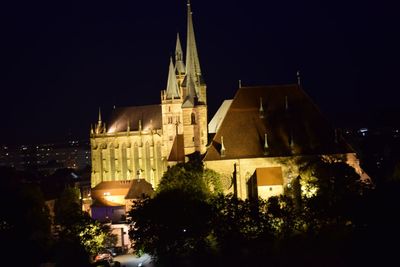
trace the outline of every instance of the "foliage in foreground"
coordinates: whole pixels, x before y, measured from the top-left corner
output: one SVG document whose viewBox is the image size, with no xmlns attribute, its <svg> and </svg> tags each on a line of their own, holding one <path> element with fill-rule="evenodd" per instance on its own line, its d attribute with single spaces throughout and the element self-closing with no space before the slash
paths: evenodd
<svg viewBox="0 0 400 267">
<path fill-rule="evenodd" d="M 301 176 L 293 180 L 285 195 L 271 198 L 267 201 L 261 200 L 254 201 L 237 199 L 232 195 L 210 194 L 210 190 L 205 187 L 190 186 L 201 182 L 198 173 L 191 175 L 184 166 L 166 173 L 167 180 L 162 181 L 163 185 L 154 197 L 138 202 L 130 214 L 132 219 L 130 234 L 135 243 L 135 249 L 146 252 L 156 257 L 159 263 L 168 266 L 201 266 L 205 264 L 215 266 L 227 265 L 236 266 L 265 265 L 267 260 L 268 266 L 322 266 L 345 266 L 370 262 L 358 256 L 365 251 L 374 251 L 373 240 L 379 224 L 368 211 L 379 203 L 379 188 L 374 190 L 367 184 L 360 182 L 360 178 L 351 167 L 338 161 L 328 161 L 321 158 L 301 166 Z M 312 194 L 306 192 L 311 188 Z"/>
<path fill-rule="evenodd" d="M 100 249 L 104 248 L 105 244 L 110 240 L 114 240 L 113 236 L 110 233 L 110 227 L 102 224 L 91 218 L 87 212 L 82 211 L 79 199 L 79 191 L 75 188 L 66 188 L 55 204 L 55 223 L 58 227 L 57 232 L 58 238 L 56 243 L 55 256 L 59 266 L 68 266 L 68 264 L 75 264 L 81 261 L 83 265 L 90 263 L 90 257 L 96 254 Z M 71 255 L 75 255 L 75 257 L 71 259 Z"/>
</svg>

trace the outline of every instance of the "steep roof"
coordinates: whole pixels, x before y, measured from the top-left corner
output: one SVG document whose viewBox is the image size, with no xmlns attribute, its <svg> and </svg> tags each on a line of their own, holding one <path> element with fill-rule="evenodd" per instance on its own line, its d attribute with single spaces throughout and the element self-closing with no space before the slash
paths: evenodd
<svg viewBox="0 0 400 267">
<path fill-rule="evenodd" d="M 232 159 L 239 158 L 270 157 L 311 154 L 329 154 L 351 152 L 350 147 L 340 137 L 336 143 L 334 130 L 303 90 L 296 84 L 289 85 L 246 87 L 239 88 L 228 111 L 205 156 L 205 160 Z M 225 151 L 225 156 L 221 157 L 220 153 L 221 145 L 221 136 L 223 136 Z M 264 141 L 267 135 L 267 142 Z"/>
<path fill-rule="evenodd" d="M 185 160 L 184 143 L 184 138 L 182 134 L 179 134 L 175 136 L 173 144 L 171 149 L 170 154 L 168 158 L 168 162 L 169 161 L 183 162 Z"/>
<path fill-rule="evenodd" d="M 263 168 L 257 168 L 255 172 L 256 174 L 257 182 L 257 186 L 262 186 L 279 185 L 283 185 L 283 180 L 282 171 L 281 167 L 267 167 Z"/>
<path fill-rule="evenodd" d="M 144 179 L 133 179 L 132 182 L 131 186 L 126 196 L 125 195 L 125 199 L 139 199 L 144 197 L 145 196 L 151 196 L 154 192 L 154 191 L 151 184 L 149 183 Z"/>
<path fill-rule="evenodd" d="M 125 205 L 123 204 L 110 201 L 104 198 L 97 198 L 93 200 L 92 207 L 124 207 Z"/>
<path fill-rule="evenodd" d="M 139 130 L 139 119 L 141 122 L 142 128 L 143 130 L 154 129 L 161 129 L 162 125 L 161 105 L 147 105 L 143 106 L 120 107 L 115 109 L 112 113 L 110 119 L 107 123 L 108 132 L 123 132 L 127 131 L 129 121 L 130 130 L 135 131 Z"/>
<path fill-rule="evenodd" d="M 179 91 L 179 87 L 176 79 L 175 70 L 172 60 L 172 58 L 170 58 L 170 62 L 169 69 L 167 85 L 166 94 L 167 99 L 175 98 L 179 98 L 180 96 Z"/>
<path fill-rule="evenodd" d="M 125 196 L 131 186 L 132 182 L 132 180 L 128 180 L 124 181 L 104 181 L 100 183 L 93 188 L 91 190 L 92 197 L 97 195 L 102 196 L 104 192 L 109 192 L 113 195 L 123 195 Z"/>
<path fill-rule="evenodd" d="M 223 102 L 211 120 L 208 125 L 209 133 L 216 133 L 223 120 L 224 119 L 229 108 L 233 100 L 229 99 L 230 100 L 224 100 Z"/>
</svg>

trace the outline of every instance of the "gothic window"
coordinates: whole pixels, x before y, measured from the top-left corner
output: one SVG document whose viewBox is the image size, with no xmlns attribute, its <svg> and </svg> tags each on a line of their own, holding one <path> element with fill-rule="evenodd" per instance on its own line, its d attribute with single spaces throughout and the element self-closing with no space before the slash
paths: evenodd
<svg viewBox="0 0 400 267">
<path fill-rule="evenodd" d="M 111 180 L 115 180 L 115 174 L 116 166 L 115 162 L 116 164 L 115 150 L 114 145 L 111 145 L 110 148 L 110 169 L 111 175 L 110 173 L 111 177 L 110 176 Z"/>
<path fill-rule="evenodd" d="M 193 124 L 191 125 L 196 124 L 196 118 L 195 113 L 192 112 L 191 115 L 191 124 Z"/>
<path fill-rule="evenodd" d="M 138 145 L 135 141 L 134 148 L 134 152 L 133 156 L 134 160 L 134 166 L 133 170 L 135 170 L 136 168 L 136 170 L 140 168 L 139 163 L 139 152 Z"/>
<path fill-rule="evenodd" d="M 128 164 L 127 155 L 127 149 L 125 144 L 123 144 L 122 147 L 122 157 L 121 161 L 122 169 L 122 176 L 123 180 L 126 180 L 127 178 L 128 167 L 127 162 Z"/>
<path fill-rule="evenodd" d="M 151 157 L 150 152 L 150 146 L 149 142 L 146 142 L 145 147 L 145 155 L 144 159 L 145 163 L 145 173 L 146 177 L 145 178 L 149 179 L 152 177 L 149 177 L 151 167 L 151 163 L 150 158 Z"/>
<path fill-rule="evenodd" d="M 162 176 L 162 158 L 161 143 L 159 142 L 157 142 L 156 147 L 156 169 L 157 167 L 156 179 L 155 183 L 158 184 L 159 178 L 163 177 Z"/>
</svg>

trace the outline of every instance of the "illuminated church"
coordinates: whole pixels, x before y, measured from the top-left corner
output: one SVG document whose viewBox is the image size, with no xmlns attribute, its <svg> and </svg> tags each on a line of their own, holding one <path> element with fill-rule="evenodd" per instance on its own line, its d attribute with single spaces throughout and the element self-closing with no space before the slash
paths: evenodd
<svg viewBox="0 0 400 267">
<path fill-rule="evenodd" d="M 207 110 L 207 87 L 203 79 L 196 44 L 190 3 L 188 3 L 187 18 L 186 54 L 185 59 L 178 34 L 176 43 L 175 58 L 170 60 L 168 78 L 166 89 L 161 91 L 161 102 L 151 105 L 116 108 L 106 124 L 99 113 L 98 121 L 91 130 L 92 175 L 91 180 L 92 191 L 105 185 L 115 186 L 119 184 L 126 188 L 119 200 L 109 198 L 109 204 L 121 203 L 125 190 L 127 193 L 133 180 L 141 180 L 156 188 L 167 167 L 183 161 L 196 151 L 203 156 L 205 166 L 222 174 L 222 183 L 226 192 L 236 191 L 237 195 L 242 198 L 253 196 L 267 197 L 281 194 L 287 184 L 298 175 L 298 169 L 292 163 L 296 158 L 315 155 L 342 155 L 361 174 L 358 162 L 352 150 L 329 125 L 318 109 L 302 89 L 299 81 L 295 84 L 272 86 L 244 87 L 240 86 L 234 98 L 223 103 L 208 125 Z M 232 187 L 232 173 L 236 178 Z"/>
<path fill-rule="evenodd" d="M 206 85 L 202 76 L 196 44 L 190 4 L 188 5 L 186 56 L 184 63 L 183 52 L 178 34 L 176 43 L 175 60 L 170 59 L 168 79 L 166 89 L 161 91 L 161 102 L 153 105 L 116 108 L 107 124 L 102 120 L 100 110 L 98 121 L 91 130 L 92 174 L 90 186 L 94 187 L 102 182 L 121 181 L 143 178 L 155 188 L 159 182 L 168 165 L 185 160 L 185 156 L 197 152 L 202 154 L 206 152 L 208 140 L 207 121 L 207 102 Z"/>
</svg>

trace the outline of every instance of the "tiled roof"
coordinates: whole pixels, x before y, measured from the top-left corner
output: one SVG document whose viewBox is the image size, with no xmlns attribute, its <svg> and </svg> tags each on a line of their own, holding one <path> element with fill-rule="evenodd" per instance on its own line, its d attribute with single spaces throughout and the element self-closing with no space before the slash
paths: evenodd
<svg viewBox="0 0 400 267">
<path fill-rule="evenodd" d="M 93 188 L 91 190 L 91 195 L 92 199 L 95 199 L 100 200 L 104 198 L 104 193 L 109 194 L 115 196 L 126 196 L 132 183 L 132 180 L 129 180 L 125 181 L 108 181 L 102 182 Z"/>
<path fill-rule="evenodd" d="M 125 189 L 129 189 L 131 185 L 132 181 L 133 180 L 127 180 L 123 181 L 104 181 L 100 183 L 91 190 L 114 190 Z"/>
<path fill-rule="evenodd" d="M 224 100 L 222 104 L 217 111 L 211 120 L 208 125 L 209 133 L 211 134 L 216 133 L 223 120 L 224 119 L 229 108 L 233 100 L 229 99 L 230 100 Z"/>
<path fill-rule="evenodd" d="M 139 199 L 144 197 L 145 196 L 151 196 L 154 192 L 154 191 L 151 184 L 149 183 L 144 179 L 134 179 L 132 182 L 131 186 L 126 196 L 125 195 L 125 199 Z"/>
<path fill-rule="evenodd" d="M 310 154 L 329 154 L 351 152 L 350 148 L 341 138 L 335 138 L 334 130 L 303 90 L 296 84 L 288 85 L 251 87 L 243 87 L 238 90 L 229 109 L 206 154 L 205 160 L 230 159 L 260 157 L 271 157 Z M 225 149 L 225 156 L 221 157 L 220 151 L 221 147 L 221 137 L 222 135 Z M 267 134 L 267 140 L 268 148 L 265 150 L 265 134 Z M 262 104 L 263 111 L 260 115 L 260 100 Z"/>
<path fill-rule="evenodd" d="M 257 182 L 257 186 L 262 186 L 279 185 L 283 185 L 283 180 L 282 171 L 281 167 L 267 167 L 265 168 L 257 168 L 256 171 Z"/>
<path fill-rule="evenodd" d="M 90 206 L 95 207 L 123 207 L 126 205 L 119 203 L 111 202 L 104 198 L 97 198 L 93 200 L 93 204 Z"/>
<path fill-rule="evenodd" d="M 139 127 L 139 120 L 141 120 L 142 128 L 143 130 L 156 129 L 161 129 L 162 123 L 161 105 L 147 105 L 143 106 L 121 107 L 115 109 L 112 113 L 110 119 L 106 124 L 108 131 L 115 132 L 123 132 L 127 131 L 128 122 L 129 120 L 130 130 L 133 131 L 138 131 Z"/>
<path fill-rule="evenodd" d="M 172 146 L 169 157 L 168 156 L 168 161 L 171 161 L 182 162 L 185 160 L 184 143 L 184 138 L 182 134 L 179 134 L 175 136 L 173 145 Z"/>
</svg>

